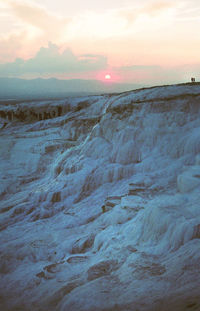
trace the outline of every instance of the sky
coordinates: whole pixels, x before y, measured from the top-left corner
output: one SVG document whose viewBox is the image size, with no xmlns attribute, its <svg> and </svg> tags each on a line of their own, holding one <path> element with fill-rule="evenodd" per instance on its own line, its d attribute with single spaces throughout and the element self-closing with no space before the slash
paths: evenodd
<svg viewBox="0 0 200 311">
<path fill-rule="evenodd" d="M 196 80 L 200 79 L 200 0 L 103 0 L 99 1 L 89 0 L 0 0 L 0 76 L 7 77 L 36 78 L 34 77 L 69 79 L 73 78 L 106 80 L 110 82 L 158 84 L 190 81 L 191 76 L 196 76 Z"/>
</svg>

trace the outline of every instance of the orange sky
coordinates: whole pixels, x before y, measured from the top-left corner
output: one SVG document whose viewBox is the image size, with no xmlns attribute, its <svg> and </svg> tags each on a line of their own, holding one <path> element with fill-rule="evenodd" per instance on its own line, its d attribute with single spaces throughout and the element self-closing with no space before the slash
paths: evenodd
<svg viewBox="0 0 200 311">
<path fill-rule="evenodd" d="M 191 74 L 199 78 L 200 56 L 200 39 L 199 35 L 200 23 L 200 0 L 123 0 L 103 0 L 99 1 L 85 0 L 56 0 L 0 0 L 0 76 L 22 76 L 26 77 L 43 76 L 53 76 L 65 78 L 75 77 L 88 78 L 96 78 L 101 72 L 110 71 L 122 81 L 133 81 L 137 82 L 143 79 L 153 83 L 159 78 L 165 81 L 190 79 Z M 28 61 L 23 64 L 16 63 L 16 58 Z M 45 70 L 36 71 L 40 66 Z"/>
</svg>

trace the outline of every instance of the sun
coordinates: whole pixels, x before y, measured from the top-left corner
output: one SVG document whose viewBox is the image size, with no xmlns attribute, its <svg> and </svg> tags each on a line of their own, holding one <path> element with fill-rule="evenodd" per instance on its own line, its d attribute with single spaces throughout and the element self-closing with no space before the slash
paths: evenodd
<svg viewBox="0 0 200 311">
<path fill-rule="evenodd" d="M 111 79 L 111 75 L 110 74 L 106 74 L 105 77 L 106 80 L 110 80 Z"/>
<path fill-rule="evenodd" d="M 96 79 L 101 81 L 102 82 L 107 84 L 118 83 L 120 80 L 120 78 L 112 68 L 108 68 L 105 70 L 97 72 L 96 77 Z"/>
</svg>

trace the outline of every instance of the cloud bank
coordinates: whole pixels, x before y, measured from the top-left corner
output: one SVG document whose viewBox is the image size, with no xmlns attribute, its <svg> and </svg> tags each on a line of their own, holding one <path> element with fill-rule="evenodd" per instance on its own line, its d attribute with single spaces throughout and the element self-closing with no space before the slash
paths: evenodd
<svg viewBox="0 0 200 311">
<path fill-rule="evenodd" d="M 58 46 L 49 42 L 47 49 L 43 47 L 36 53 L 35 57 L 31 58 L 27 60 L 23 60 L 22 58 L 18 58 L 13 62 L 2 64 L 0 64 L 0 76 L 20 76 L 28 74 L 37 74 L 41 75 L 50 74 L 50 75 L 62 73 L 77 73 L 81 72 L 94 71 L 104 69 L 107 67 L 107 58 L 101 55 L 89 54 L 82 55 L 78 56 L 74 55 L 70 49 L 66 49 L 60 54 Z"/>
</svg>

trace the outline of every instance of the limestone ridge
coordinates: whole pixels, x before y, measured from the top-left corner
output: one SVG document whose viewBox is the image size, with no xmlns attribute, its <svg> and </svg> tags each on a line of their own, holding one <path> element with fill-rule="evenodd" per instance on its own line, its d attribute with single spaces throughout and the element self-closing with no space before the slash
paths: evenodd
<svg viewBox="0 0 200 311">
<path fill-rule="evenodd" d="M 150 88 L 117 94 L 68 98 L 59 100 L 5 102 L 0 105 L 0 168 L 1 172 L 0 195 L 0 272 L 1 276 L 0 289 L 0 308 L 5 311 L 26 310 L 41 311 L 45 310 L 68 311 L 118 310 L 131 311 L 200 310 L 199 286 L 200 236 L 200 84 L 185 84 Z"/>
</svg>

